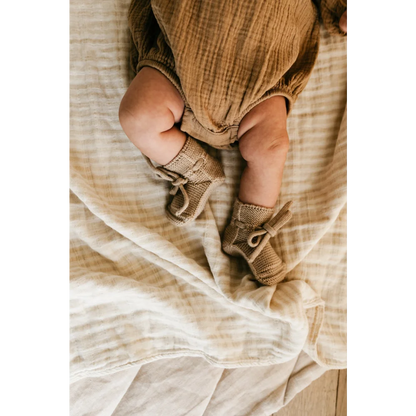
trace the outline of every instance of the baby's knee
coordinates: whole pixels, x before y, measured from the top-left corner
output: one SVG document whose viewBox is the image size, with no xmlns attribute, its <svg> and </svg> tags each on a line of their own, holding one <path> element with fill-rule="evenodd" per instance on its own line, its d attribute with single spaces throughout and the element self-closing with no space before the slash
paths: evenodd
<svg viewBox="0 0 416 416">
<path fill-rule="evenodd" d="M 127 99 L 123 99 L 119 108 L 119 121 L 124 131 L 133 143 L 139 142 L 145 140 L 150 139 L 159 134 L 172 128 L 175 122 L 172 112 L 166 107 L 162 105 L 158 106 L 149 105 L 149 103 L 137 101 L 133 103 Z"/>
<path fill-rule="evenodd" d="M 242 157 L 248 162 L 260 164 L 262 163 L 266 164 L 273 163 L 277 160 L 285 159 L 289 149 L 289 137 L 286 130 L 268 136 L 256 135 L 257 134 L 250 135 L 248 131 L 239 141 L 239 146 Z"/>
<path fill-rule="evenodd" d="M 277 135 L 269 141 L 266 146 L 266 152 L 269 154 L 286 156 L 289 150 L 290 145 L 289 138 L 287 131 L 285 130 L 286 131 L 282 132 L 278 135 Z"/>
<path fill-rule="evenodd" d="M 153 137 L 171 129 L 177 121 L 178 123 L 182 116 L 184 105 L 179 93 L 166 77 L 156 70 L 152 68 L 144 67 L 135 77 L 123 98 L 120 105 L 119 112 L 119 117 L 120 123 L 127 136 L 133 141 L 141 140 L 142 137 Z"/>
</svg>

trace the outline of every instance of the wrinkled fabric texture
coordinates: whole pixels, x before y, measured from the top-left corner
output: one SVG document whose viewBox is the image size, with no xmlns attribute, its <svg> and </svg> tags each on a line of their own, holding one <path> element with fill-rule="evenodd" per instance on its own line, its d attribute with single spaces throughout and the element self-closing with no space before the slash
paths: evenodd
<svg viewBox="0 0 416 416">
<path fill-rule="evenodd" d="M 131 59 L 132 68 L 137 72 L 146 65 L 160 70 L 178 89 L 185 103 L 185 109 L 181 125 L 181 129 L 196 138 L 218 148 L 229 148 L 237 139 L 238 126 L 243 117 L 256 105 L 268 98 L 277 95 L 286 96 L 289 112 L 305 87 L 317 57 L 319 45 L 319 19 L 317 9 L 311 0 L 263 0 L 259 1 L 243 0 L 220 1 L 184 0 L 179 1 L 163 0 L 133 0 L 129 9 L 129 25 L 134 43 Z M 339 0 L 323 0 L 324 22 L 332 28 L 336 22 L 331 20 L 341 9 L 333 10 Z"/>
<path fill-rule="evenodd" d="M 287 279 L 275 287 L 259 287 L 245 262 L 221 252 L 221 236 L 230 218 L 244 162 L 238 151 L 206 149 L 221 161 L 227 180 L 212 196 L 204 211 L 191 227 L 177 228 L 169 223 L 164 213 L 169 197 L 169 184 L 154 178 L 141 154 L 125 136 L 118 122 L 119 103 L 134 75 L 128 68 L 130 41 L 127 23 L 129 1 L 100 0 L 87 3 L 75 0 L 71 4 L 71 336 L 71 381 L 107 375 L 166 359 L 201 358 L 216 367 L 229 368 L 257 367 L 265 372 L 269 366 L 293 361 L 303 351 L 325 369 L 346 367 L 346 43 L 343 37 L 330 37 L 326 31 L 321 31 L 320 52 L 309 82 L 293 109 L 287 124 L 291 145 L 287 158 L 278 208 L 286 201 L 293 200 L 293 219 L 269 242 L 288 267 Z"/>
<path fill-rule="evenodd" d="M 302 353 L 297 357 L 285 363 L 264 367 L 253 367 L 234 369 L 225 369 L 212 366 L 203 359 L 185 357 L 160 360 L 141 366 L 134 367 L 106 376 L 85 378 L 72 384 L 70 398 L 71 416 L 151 416 L 155 415 L 186 416 L 269 416 L 288 404 L 295 395 L 324 373 L 325 369 L 316 364 L 307 354 Z"/>
<path fill-rule="evenodd" d="M 320 9 L 321 18 L 324 26 L 329 33 L 336 35 L 345 36 L 346 34 L 341 30 L 339 26 L 339 22 L 340 18 L 347 8 L 347 0 L 315 0 L 315 2 Z"/>
</svg>

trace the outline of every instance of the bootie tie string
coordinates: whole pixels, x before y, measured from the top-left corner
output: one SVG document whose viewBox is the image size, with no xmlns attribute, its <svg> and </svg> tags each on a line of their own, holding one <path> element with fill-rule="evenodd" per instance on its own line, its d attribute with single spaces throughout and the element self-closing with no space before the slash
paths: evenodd
<svg viewBox="0 0 416 416">
<path fill-rule="evenodd" d="M 272 237 L 276 236 L 278 231 L 292 218 L 292 214 L 290 209 L 294 201 L 288 201 L 282 208 L 276 216 L 256 230 L 250 233 L 247 239 L 247 242 L 250 247 L 255 248 L 253 252 L 249 257 L 249 262 L 253 262 L 263 249 L 270 239 Z"/>
<path fill-rule="evenodd" d="M 172 187 L 169 193 L 173 196 L 177 194 L 178 190 L 183 194 L 184 201 L 181 207 L 175 214 L 179 216 L 188 208 L 190 201 L 189 196 L 184 186 L 188 183 L 189 179 L 187 177 L 188 175 L 196 172 L 203 167 L 206 161 L 205 158 L 199 158 L 194 164 L 183 176 L 177 173 L 165 168 L 162 166 L 158 167 L 154 166 L 152 162 L 148 157 L 143 154 L 143 156 L 151 169 L 155 174 L 159 178 L 171 182 Z"/>
</svg>

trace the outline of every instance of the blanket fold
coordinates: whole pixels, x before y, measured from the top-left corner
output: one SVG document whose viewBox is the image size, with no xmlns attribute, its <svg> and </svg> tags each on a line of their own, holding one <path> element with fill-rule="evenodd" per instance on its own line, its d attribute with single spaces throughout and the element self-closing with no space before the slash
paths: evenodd
<svg viewBox="0 0 416 416">
<path fill-rule="evenodd" d="M 237 150 L 207 150 L 221 161 L 227 178 L 225 184 L 215 191 L 202 214 L 191 227 L 176 228 L 166 220 L 164 210 L 169 197 L 169 185 L 155 179 L 138 151 L 125 136 L 118 122 L 118 105 L 132 77 L 127 69 L 130 45 L 127 23 L 128 0 L 117 2 L 105 0 L 88 4 L 75 0 L 71 4 L 71 372 L 73 381 L 88 377 L 110 374 L 122 369 L 171 357 L 201 357 L 216 366 L 228 368 L 272 365 L 291 361 L 303 350 L 324 368 L 344 368 L 346 364 L 346 118 L 346 44 L 344 38 L 331 37 L 322 30 L 320 54 L 309 83 L 293 110 L 288 122 L 291 147 L 286 164 L 280 201 L 295 200 L 292 220 L 270 242 L 288 266 L 288 278 L 275 287 L 258 286 L 245 263 L 221 251 L 221 236 L 229 219 L 244 162 Z"/>
</svg>

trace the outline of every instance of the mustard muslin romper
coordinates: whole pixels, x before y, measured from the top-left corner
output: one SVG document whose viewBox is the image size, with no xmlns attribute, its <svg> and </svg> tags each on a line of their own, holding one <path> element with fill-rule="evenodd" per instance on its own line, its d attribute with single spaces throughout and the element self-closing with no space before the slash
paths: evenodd
<svg viewBox="0 0 416 416">
<path fill-rule="evenodd" d="M 158 69 L 170 80 L 180 93 L 185 103 L 185 108 L 180 128 L 188 134 L 217 148 L 229 148 L 237 139 L 237 132 L 240 121 L 254 106 L 272 96 L 279 95 L 286 97 L 289 111 L 307 82 L 317 57 L 319 42 L 319 6 L 326 27 L 333 33 L 341 33 L 337 22 L 346 8 L 345 0 L 324 0 L 317 6 L 310 0 L 132 0 L 129 11 L 129 24 L 133 41 L 131 64 L 135 72 L 146 66 Z"/>
</svg>

